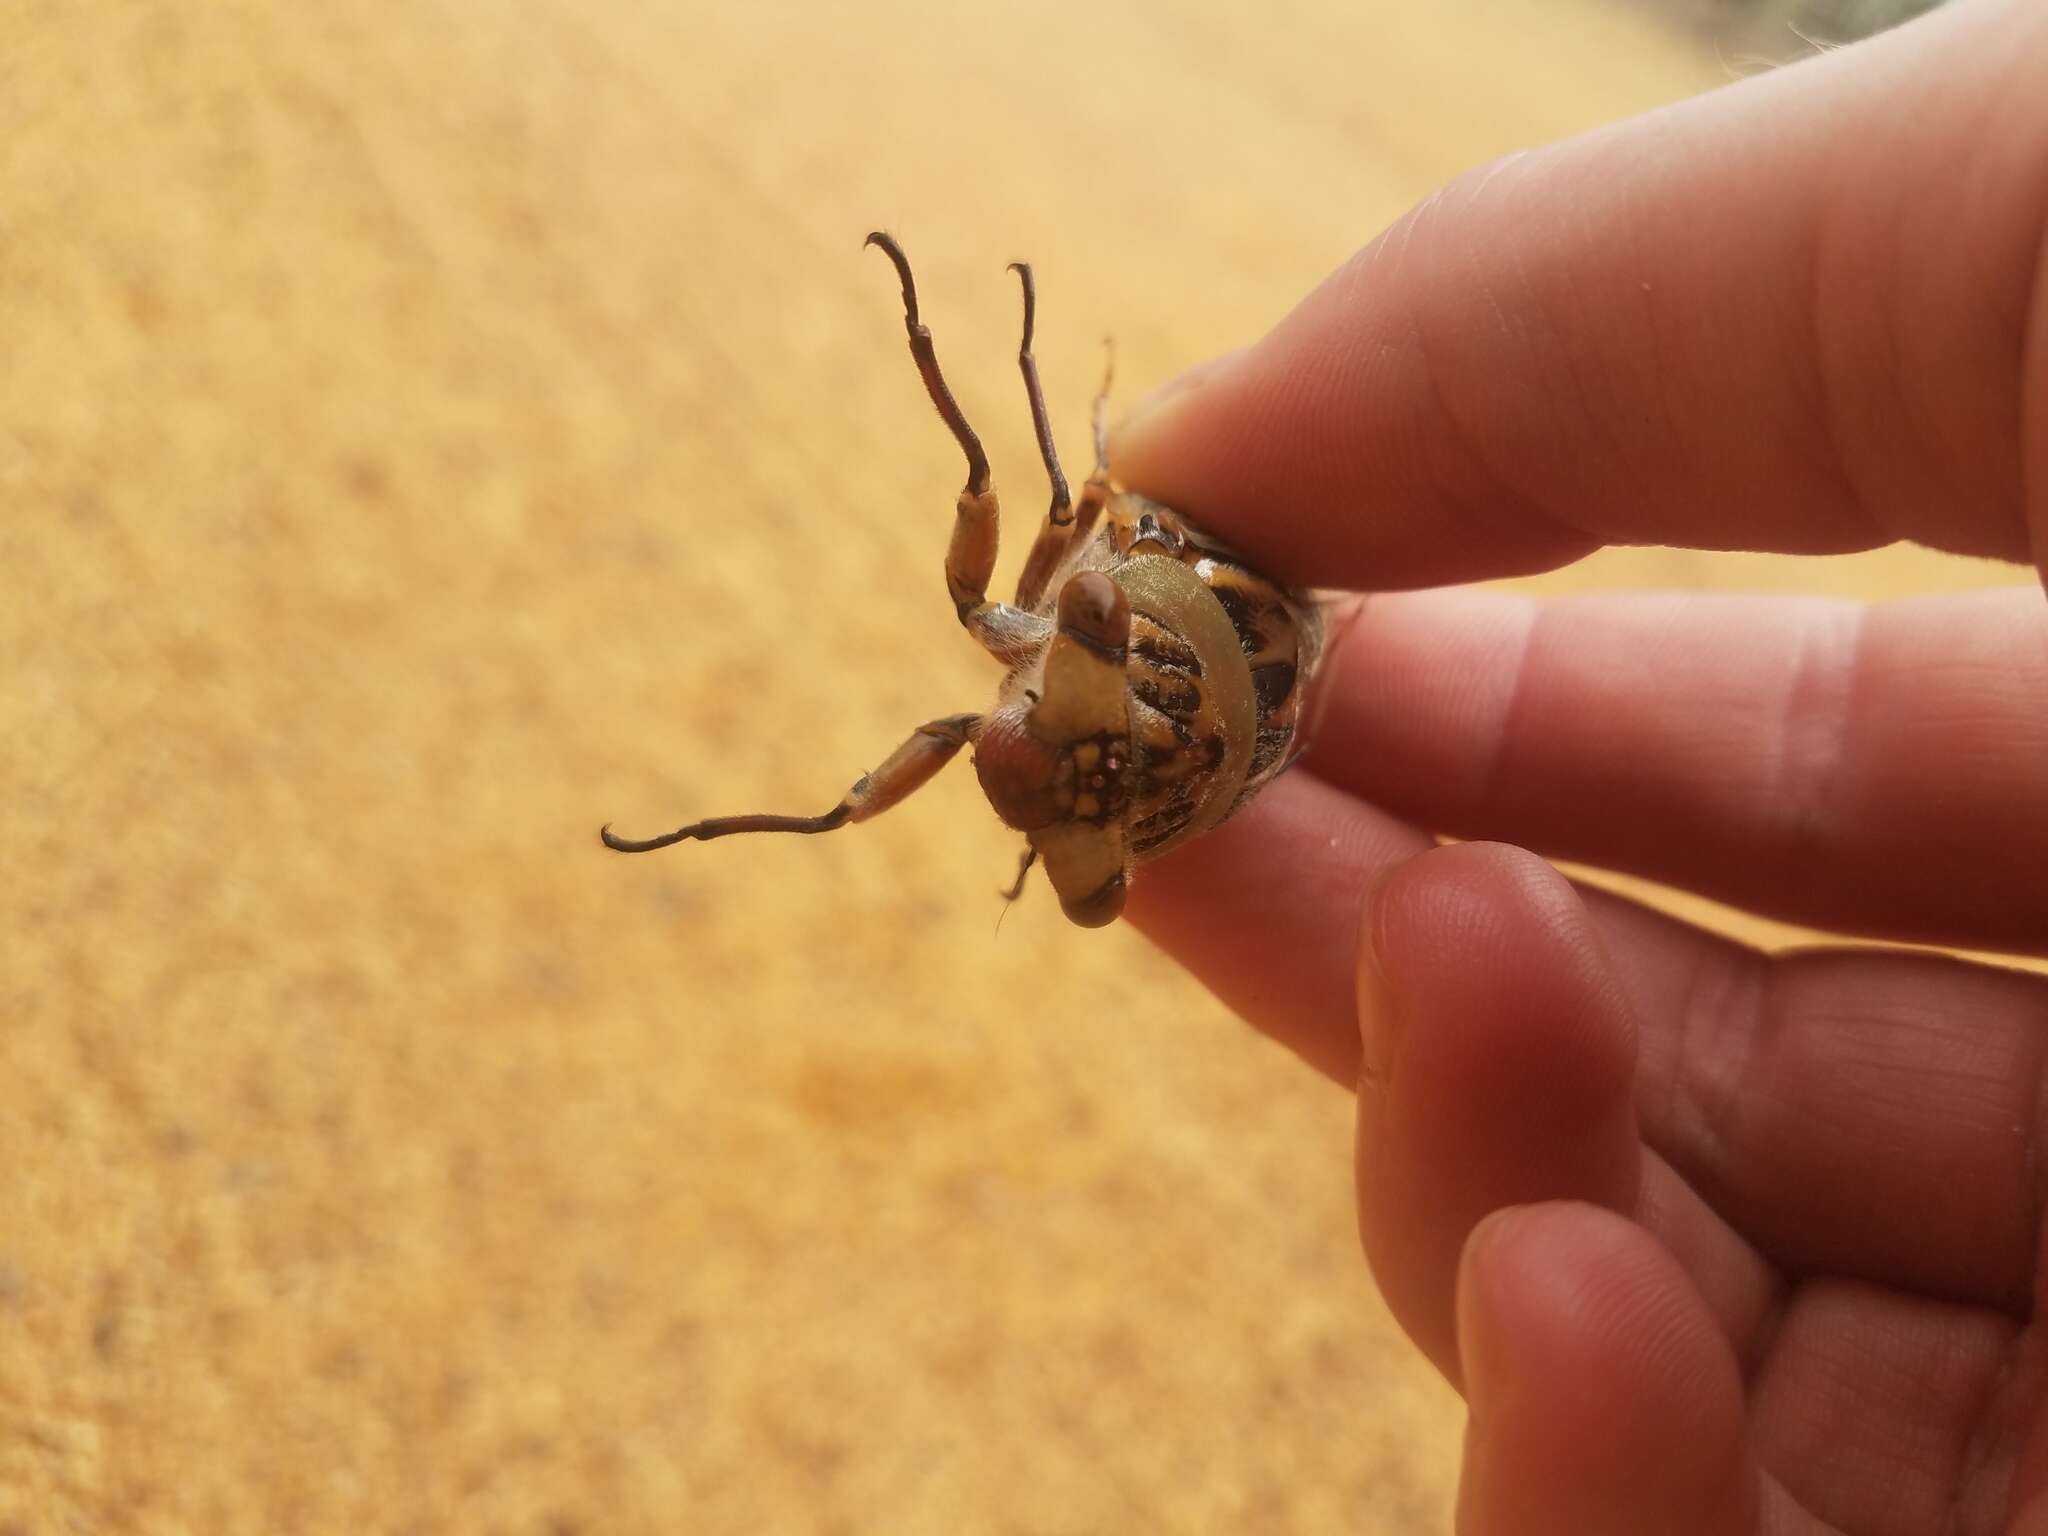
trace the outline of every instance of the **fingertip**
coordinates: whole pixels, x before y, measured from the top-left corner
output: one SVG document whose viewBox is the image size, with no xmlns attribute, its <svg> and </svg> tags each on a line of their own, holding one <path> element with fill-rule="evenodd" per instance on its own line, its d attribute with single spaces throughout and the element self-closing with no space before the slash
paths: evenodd
<svg viewBox="0 0 2048 1536">
<path fill-rule="evenodd" d="M 1641 1226 L 1615 1212 L 1580 1201 L 1552 1201 L 1500 1208 L 1476 1224 L 1459 1258 L 1457 1320 L 1467 1391 L 1475 1413 L 1506 1409 L 1517 1391 L 1536 1382 L 1560 1406 L 1570 1401 L 1577 1376 L 1566 1367 L 1600 1359 L 1648 1362 L 1658 1391 L 1682 1404 L 1698 1403 L 1703 1388 L 1722 1384 L 1720 1365 L 1732 1362 L 1714 1324 L 1676 1261 Z"/>
<path fill-rule="evenodd" d="M 1110 433 L 1110 461 L 1119 482 L 1134 485 L 1154 482 L 1187 456 L 1185 438 L 1189 423 L 1188 407 L 1196 396 L 1206 391 L 1228 393 L 1228 381 L 1248 349 L 1236 348 L 1201 361 L 1142 396 L 1122 416 Z"/>
<path fill-rule="evenodd" d="M 1460 1529 L 1477 1533 L 1714 1532 L 1750 1529 L 1761 1484 L 1746 1440 L 1740 1375 L 1732 1353 L 1682 1269 L 1646 1232 L 1612 1212 L 1571 1201 L 1505 1208 L 1476 1226 L 1462 1254 L 1458 1279 L 1458 1336 L 1472 1421 L 1460 1501 Z"/>
<path fill-rule="evenodd" d="M 1551 864 L 1527 850 L 1496 843 L 1464 843 L 1435 848 L 1384 872 L 1369 889 L 1362 909 L 1360 1018 L 1366 1059 L 1391 1072 L 1403 1015 L 1442 1021 L 1431 1046 L 1454 1055 L 1448 1063 L 1463 1072 L 1461 1098 L 1485 1082 L 1522 1097 L 1536 1070 L 1552 1103 L 1591 1114 L 1610 1109 L 1633 1088 L 1636 1032 L 1628 1003 L 1577 891 Z"/>
<path fill-rule="evenodd" d="M 1464 844 L 1424 852 L 1374 881 L 1361 911 L 1357 1006 L 1361 1027 L 1357 1176 L 1361 1236 L 1382 1292 L 1407 1331 L 1454 1381 L 1460 1368 L 1452 1309 L 1459 1255 L 1476 1223 L 1500 1207 L 1565 1197 L 1628 1210 L 1634 1203 L 1643 1158 L 1633 1107 L 1635 1042 L 1632 1014 L 1576 891 L 1540 858 L 1503 845 Z"/>
</svg>

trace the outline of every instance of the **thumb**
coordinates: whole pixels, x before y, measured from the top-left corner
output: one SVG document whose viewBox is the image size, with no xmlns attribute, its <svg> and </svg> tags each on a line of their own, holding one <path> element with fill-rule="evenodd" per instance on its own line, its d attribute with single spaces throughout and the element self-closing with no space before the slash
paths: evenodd
<svg viewBox="0 0 2048 1536">
<path fill-rule="evenodd" d="M 1458 1336 L 1470 1416 L 1458 1510 L 1461 1536 L 1639 1536 L 1729 1536 L 1764 1530 L 1788 1533 L 1821 1529 L 1761 1473 L 1746 1436 L 1741 1377 L 1731 1349 L 1686 1274 L 1643 1228 L 1599 1207 L 1562 1202 L 1504 1208 L 1475 1228 L 1464 1250 L 1458 1282 Z"/>
</svg>

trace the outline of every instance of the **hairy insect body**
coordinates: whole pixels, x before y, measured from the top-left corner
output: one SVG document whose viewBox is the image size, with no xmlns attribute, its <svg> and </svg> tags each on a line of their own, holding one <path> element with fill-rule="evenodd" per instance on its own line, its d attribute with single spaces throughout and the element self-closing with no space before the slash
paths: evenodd
<svg viewBox="0 0 2048 1536">
<path fill-rule="evenodd" d="M 1017 265 L 1024 286 L 1025 322 L 1019 361 L 1053 498 L 1010 605 L 986 596 L 997 553 L 998 508 L 985 456 L 939 371 L 929 331 L 920 323 L 909 263 L 891 238 L 875 234 L 900 275 L 911 351 L 927 391 L 969 461 L 946 561 L 946 584 L 961 623 L 1007 670 L 994 710 L 929 721 L 822 817 L 748 815 L 699 822 L 642 842 L 602 834 L 607 845 L 627 853 L 750 831 L 822 832 L 869 818 L 903 799 L 970 743 L 978 778 L 998 816 L 1028 839 L 1013 898 L 1034 861 L 1042 861 L 1068 918 L 1089 927 L 1118 917 L 1133 868 L 1226 821 L 1287 765 L 1299 748 L 1302 702 L 1322 643 L 1318 610 L 1304 595 L 1267 579 L 1172 510 L 1116 485 L 1107 472 L 1103 420 L 1107 381 L 1095 409 L 1096 467 L 1075 503 L 1055 453 L 1030 345 L 1035 295 L 1029 267 Z"/>
</svg>

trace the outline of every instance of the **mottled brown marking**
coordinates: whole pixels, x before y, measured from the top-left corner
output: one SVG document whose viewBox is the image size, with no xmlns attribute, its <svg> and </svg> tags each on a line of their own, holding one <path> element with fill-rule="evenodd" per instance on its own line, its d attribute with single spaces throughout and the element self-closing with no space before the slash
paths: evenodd
<svg viewBox="0 0 2048 1536">
<path fill-rule="evenodd" d="M 1269 716 L 1286 702 L 1295 685 L 1297 669 L 1293 661 L 1277 661 L 1255 666 L 1252 670 L 1254 688 L 1259 700 L 1262 720 Z"/>
</svg>

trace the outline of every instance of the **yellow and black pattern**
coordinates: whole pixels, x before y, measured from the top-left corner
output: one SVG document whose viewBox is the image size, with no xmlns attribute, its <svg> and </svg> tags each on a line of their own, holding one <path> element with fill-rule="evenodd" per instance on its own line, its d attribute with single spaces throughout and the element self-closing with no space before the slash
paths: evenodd
<svg viewBox="0 0 2048 1536">
<path fill-rule="evenodd" d="M 1246 777 L 1221 820 L 1238 810 L 1291 761 L 1306 687 L 1320 642 L 1320 613 L 1309 599 L 1255 572 L 1227 548 L 1190 526 L 1173 510 L 1129 492 L 1112 495 L 1084 548 L 1073 555 L 1068 568 L 1114 570 L 1141 555 L 1163 555 L 1188 565 L 1221 606 L 1249 668 L 1256 705 L 1256 736 Z M 1128 658 L 1134 777 L 1126 807 L 1132 854 L 1141 858 L 1160 850 L 1186 831 L 1226 753 L 1226 733 L 1199 647 L 1156 614 L 1133 612 Z"/>
</svg>

